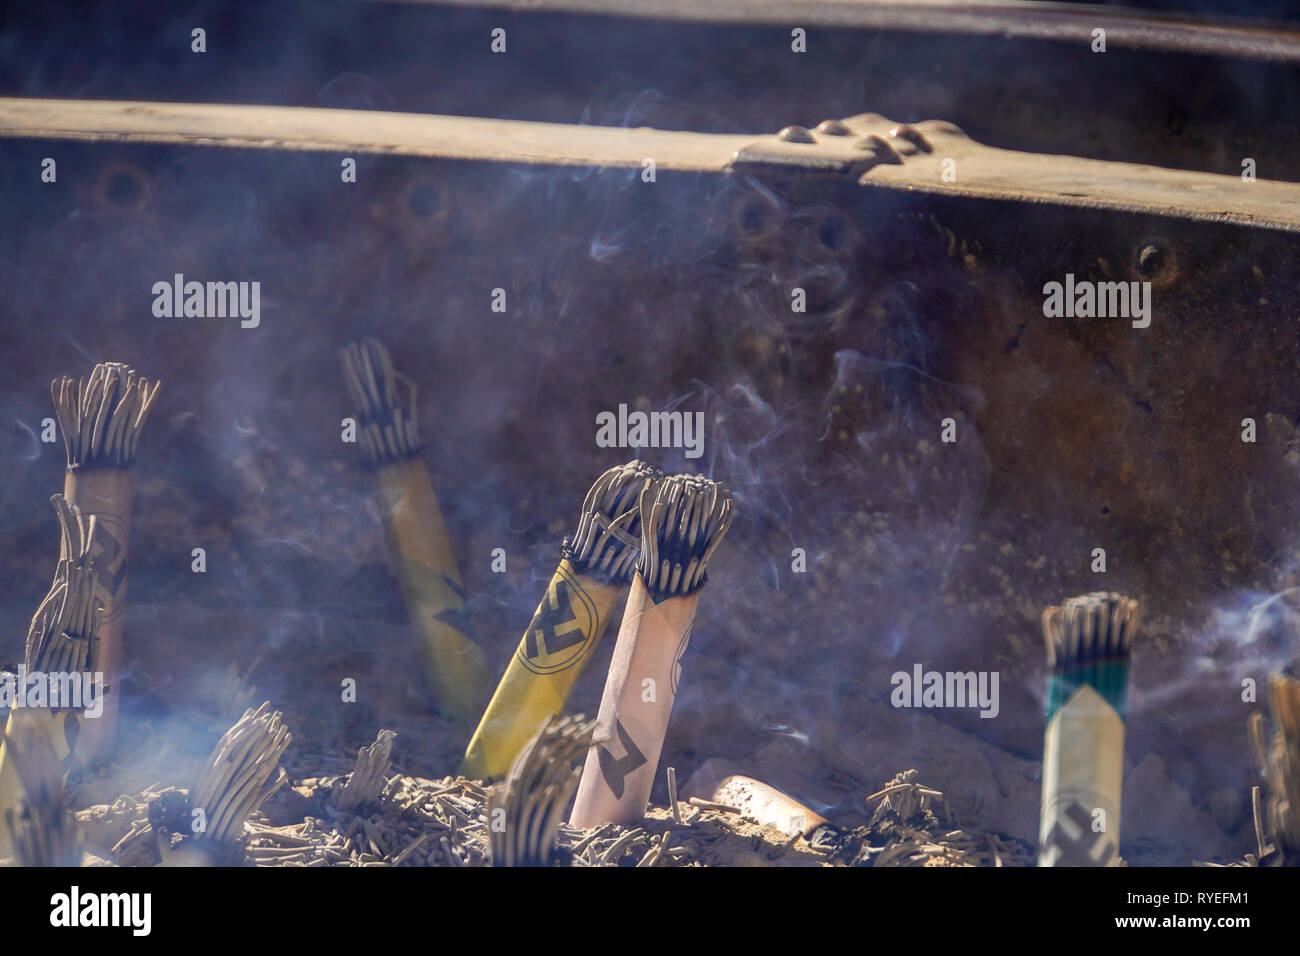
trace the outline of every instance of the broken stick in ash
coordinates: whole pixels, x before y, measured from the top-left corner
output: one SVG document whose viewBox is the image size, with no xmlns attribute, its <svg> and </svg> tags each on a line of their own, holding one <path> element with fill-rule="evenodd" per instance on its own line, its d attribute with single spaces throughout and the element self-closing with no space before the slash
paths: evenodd
<svg viewBox="0 0 1300 956">
<path fill-rule="evenodd" d="M 641 549 L 639 501 L 642 490 L 662 477 L 662 471 L 638 459 L 606 471 L 588 491 L 574 537 L 564 540 L 562 558 L 468 746 L 459 773 L 471 778 L 497 779 L 507 771 L 517 753 L 544 720 L 562 712 L 569 693 L 590 660 L 605 631 L 613 605 L 629 582 Z"/>
<path fill-rule="evenodd" d="M 400 589 L 410 617 L 418 633 L 427 682 L 440 712 L 467 720 L 477 719 L 489 685 L 484 653 L 474 640 L 464 613 L 465 588 L 427 467 L 423 459 L 418 427 L 415 383 L 395 370 L 388 349 L 370 337 L 341 350 L 343 377 L 357 411 L 357 437 L 375 474 L 389 553 L 398 573 Z M 399 394 L 399 384 L 407 389 L 405 400 Z"/>
<path fill-rule="evenodd" d="M 578 762 L 590 747 L 594 722 L 579 717 L 568 716 L 560 718 L 548 718 L 545 724 L 518 754 L 504 782 L 492 788 L 487 798 L 486 809 L 492 866 L 546 866 L 555 861 L 555 837 L 582 771 Z"/>
</svg>

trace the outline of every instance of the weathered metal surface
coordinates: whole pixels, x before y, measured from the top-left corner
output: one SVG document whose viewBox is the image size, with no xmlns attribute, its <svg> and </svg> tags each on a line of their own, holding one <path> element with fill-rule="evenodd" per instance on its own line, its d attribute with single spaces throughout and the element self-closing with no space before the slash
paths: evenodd
<svg viewBox="0 0 1300 956">
<path fill-rule="evenodd" d="M 1245 182 L 1239 177 L 1065 156 L 996 149 L 974 141 L 953 124 L 935 121 L 904 125 L 871 113 L 841 120 L 833 132 L 810 131 L 811 142 L 801 142 L 779 134 L 746 146 L 736 154 L 732 168 L 751 170 L 782 167 L 857 177 L 859 184 L 971 197 L 1121 210 L 1295 231 L 1300 227 L 1300 184 L 1261 181 Z"/>
<path fill-rule="evenodd" d="M 763 173 L 785 171 L 856 178 L 862 185 L 951 195 L 1126 211 L 1300 232 L 1300 184 L 1260 180 L 1247 183 L 1233 176 L 999 149 L 978 144 L 953 125 L 934 120 L 905 126 L 874 113 L 839 121 L 828 120 L 812 131 L 792 127 L 768 138 L 697 133 L 386 112 L 262 106 L 22 99 L 0 98 L 0 136 L 9 137 L 388 154 L 462 160 L 590 167 L 643 168 L 647 160 L 666 171 Z"/>
<path fill-rule="evenodd" d="M 909 31 L 1072 41 L 1090 44 L 1095 29 L 1104 29 L 1108 45 L 1138 49 L 1199 53 L 1300 63 L 1300 31 L 1280 26 L 1125 10 L 1107 6 L 997 0 L 698 0 L 528 0 L 409 0 L 420 4 L 481 9 L 487 7 L 519 12 L 614 15 L 680 21 L 779 25 L 844 29 Z"/>
<path fill-rule="evenodd" d="M 644 158 L 654 158 L 657 169 L 723 171 L 732 153 L 753 140 L 752 135 L 710 136 L 693 133 L 377 111 L 240 105 L 0 98 L 0 136 L 330 152 L 341 151 L 470 160 L 604 167 L 640 167 Z"/>
</svg>

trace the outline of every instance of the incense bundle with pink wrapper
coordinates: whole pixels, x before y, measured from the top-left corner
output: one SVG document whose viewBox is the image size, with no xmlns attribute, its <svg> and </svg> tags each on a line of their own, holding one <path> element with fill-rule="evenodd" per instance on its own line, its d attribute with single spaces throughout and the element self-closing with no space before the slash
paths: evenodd
<svg viewBox="0 0 1300 956">
<path fill-rule="evenodd" d="M 641 493 L 642 551 L 632 583 L 598 713 L 593 746 L 589 749 L 570 822 L 574 826 L 589 827 L 608 822 L 627 824 L 642 819 L 650 795 L 679 682 L 682 656 L 686 650 L 709 561 L 733 520 L 733 501 L 723 485 L 697 475 L 677 475 L 649 484 Z"/>
</svg>

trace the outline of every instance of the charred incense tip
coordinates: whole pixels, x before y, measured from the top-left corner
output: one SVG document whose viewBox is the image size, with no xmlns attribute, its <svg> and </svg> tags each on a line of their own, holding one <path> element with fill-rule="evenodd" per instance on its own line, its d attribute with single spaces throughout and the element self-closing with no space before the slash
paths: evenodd
<svg viewBox="0 0 1300 956">
<path fill-rule="evenodd" d="M 1141 615 L 1141 606 L 1136 600 L 1111 592 L 1095 592 L 1066 600 L 1063 605 L 1046 608 L 1043 615 L 1043 627 L 1050 667 L 1056 671 L 1090 664 L 1103 660 L 1126 659 L 1130 653 L 1131 643 Z"/>
<path fill-rule="evenodd" d="M 22 795 L 16 807 L 5 807 L 0 823 L 9 835 L 15 865 L 29 867 L 81 866 L 81 852 L 79 835 L 73 811 L 64 786 L 64 771 L 49 739 L 27 726 L 7 735 L 0 729 L 0 739 L 19 779 Z"/>
<path fill-rule="evenodd" d="M 194 830 L 199 842 L 218 851 L 227 852 L 236 847 L 246 818 L 260 807 L 288 778 L 278 762 L 292 738 L 279 711 L 270 712 L 270 702 L 262 704 L 256 711 L 250 709 L 221 739 L 199 773 L 189 799 L 190 812 L 201 810 L 202 825 Z"/>
<path fill-rule="evenodd" d="M 486 808 L 489 827 L 492 866 L 545 866 L 553 861 L 556 832 L 582 774 L 581 760 L 590 747 L 595 723 L 580 716 L 551 717 L 517 755 L 504 781 L 489 791 Z"/>
<path fill-rule="evenodd" d="M 1090 685 L 1123 717 L 1127 692 L 1129 658 L 1132 642 L 1141 614 L 1141 606 L 1136 600 L 1111 592 L 1095 592 L 1066 600 L 1061 606 L 1049 607 L 1044 611 L 1042 621 L 1050 671 L 1046 712 L 1049 720 L 1082 684 Z"/>
<path fill-rule="evenodd" d="M 625 584 L 631 579 L 641 547 L 641 524 L 639 501 L 644 490 L 663 478 L 663 472 L 657 467 L 636 459 L 628 463 L 607 470 L 590 489 L 586 497 L 576 533 L 564 543 L 563 552 L 578 572 L 598 576 L 616 584 Z"/>
<path fill-rule="evenodd" d="M 160 383 L 138 375 L 134 370 L 121 363 L 101 363 L 96 365 L 88 378 L 76 379 L 66 375 L 51 382 L 51 392 L 57 419 L 64 438 L 68 469 L 129 468 L 134 464 L 139 436 L 156 398 Z"/>
<path fill-rule="evenodd" d="M 649 592 L 660 599 L 691 594 L 705 584 L 707 564 L 731 524 L 734 515 L 733 502 L 728 491 L 721 484 L 698 475 L 674 475 L 646 486 L 641 493 L 640 510 L 643 525 L 642 552 L 637 568 Z"/>
<path fill-rule="evenodd" d="M 413 381 L 395 370 L 389 350 L 375 338 L 367 338 L 347 345 L 340 353 L 343 376 L 347 390 L 357 410 L 357 436 L 370 464 L 377 465 L 400 461 L 419 453 L 421 446 L 418 430 L 417 388 Z M 399 393 L 399 386 L 406 390 L 405 403 Z"/>
<path fill-rule="evenodd" d="M 25 664 L 28 672 L 89 674 L 96 670 L 97 635 L 102 608 L 95 597 L 97 577 L 91 562 L 91 552 L 96 526 L 95 518 L 86 518 L 59 494 L 51 498 L 59 518 L 64 558 L 59 561 L 52 586 L 31 620 L 26 643 Z"/>
</svg>

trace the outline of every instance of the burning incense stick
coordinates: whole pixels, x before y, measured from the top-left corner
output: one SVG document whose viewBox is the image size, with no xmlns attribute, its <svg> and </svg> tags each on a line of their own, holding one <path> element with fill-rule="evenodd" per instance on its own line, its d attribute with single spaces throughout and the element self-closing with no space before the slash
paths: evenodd
<svg viewBox="0 0 1300 956">
<path fill-rule="evenodd" d="M 416 386 L 394 369 L 388 350 L 375 339 L 349 344 L 340 354 L 346 387 L 357 408 L 357 433 L 370 465 L 375 469 L 387 540 L 409 615 L 419 633 L 427 681 L 440 711 L 469 720 L 478 715 L 489 679 L 482 650 L 473 640 L 464 610 L 464 587 L 428 470 L 422 458 L 416 413 Z M 400 401 L 399 384 L 409 392 L 405 405 Z"/>
<path fill-rule="evenodd" d="M 63 496 L 86 516 L 95 518 L 99 527 L 94 558 L 99 577 L 97 598 L 104 608 L 98 633 L 100 662 L 109 692 L 101 718 L 86 727 L 77 758 L 85 762 L 107 754 L 115 734 L 119 695 L 117 686 L 122 665 L 133 486 L 132 475 L 140 433 L 158 394 L 159 382 L 151 382 L 122 363 L 98 363 L 86 379 L 61 378 L 51 382 L 53 404 L 64 439 L 67 463 Z"/>
<path fill-rule="evenodd" d="M 1062 606 L 1046 608 L 1042 619 L 1050 674 L 1048 678 L 1039 858 L 1039 866 L 1120 866 L 1119 839 L 1126 703 L 1130 649 L 1141 611 L 1138 601 L 1112 593 L 1098 592 L 1066 600 Z"/>
<path fill-rule="evenodd" d="M 561 713 L 567 698 L 603 636 L 613 604 L 633 574 L 640 547 L 641 524 L 638 503 L 643 489 L 663 476 L 660 470 L 639 460 L 607 470 L 587 493 L 575 535 L 564 542 L 560 563 L 469 744 L 459 772 L 467 777 L 494 778 L 506 773 L 519 750 L 547 717 Z"/>
<path fill-rule="evenodd" d="M 685 651 L 709 560 L 731 524 L 734 504 L 723 486 L 696 475 L 676 475 L 646 486 L 641 495 L 642 547 L 598 713 L 594 746 L 589 750 L 570 823 L 584 828 L 607 822 L 626 824 L 642 819 L 651 790 L 678 685 L 681 658 Z"/>
<path fill-rule="evenodd" d="M 19 866 L 80 866 L 81 850 L 77 824 L 65 790 L 64 772 L 58 756 L 48 737 L 30 724 L 23 724 L 14 733 L 0 732 L 0 747 L 4 748 L 20 782 L 22 797 L 19 807 L 3 807 L 0 829 L 12 850 L 14 863 Z"/>
<path fill-rule="evenodd" d="M 248 710 L 221 739 L 200 772 L 189 797 L 190 814 L 201 809 L 203 825 L 193 839 L 212 861 L 229 859 L 239 850 L 244 821 L 262 805 L 288 778 L 278 763 L 292 739 L 279 711 L 269 712 L 270 705 L 268 701 L 255 710 Z"/>
<path fill-rule="evenodd" d="M 554 860 L 555 836 L 581 773 L 577 760 L 590 747 L 594 722 L 578 717 L 549 717 L 542 728 L 520 750 L 504 781 L 490 791 L 486 804 L 492 866 L 545 866 Z"/>
<path fill-rule="evenodd" d="M 39 606 L 29 626 L 24 664 L 17 689 L 19 698 L 10 711 L 4 735 L 11 739 L 44 740 L 65 774 L 72 766 L 74 749 L 85 736 L 84 711 L 94 707 L 102 720 L 104 699 L 92 700 L 88 695 L 94 693 L 93 675 L 100 670 L 98 637 L 102 610 L 98 602 L 98 578 L 92 567 L 92 552 L 99 526 L 95 518 L 87 518 L 57 494 L 51 500 L 59 517 L 62 553 L 50 591 Z M 23 783 L 8 746 L 0 742 L 0 811 L 9 812 L 23 802 Z M 0 857 L 7 856 L 10 850 L 6 829 L 0 826 Z M 35 677 L 29 693 L 26 682 Z"/>
</svg>

